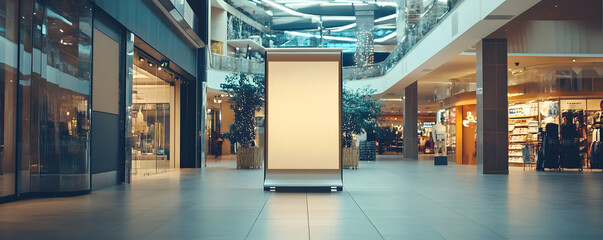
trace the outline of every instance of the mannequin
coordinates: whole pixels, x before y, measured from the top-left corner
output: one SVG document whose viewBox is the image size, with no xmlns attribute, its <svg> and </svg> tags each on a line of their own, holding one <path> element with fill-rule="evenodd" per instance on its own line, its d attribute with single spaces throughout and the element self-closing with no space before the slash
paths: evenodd
<svg viewBox="0 0 603 240">
<path fill-rule="evenodd" d="M 440 156 L 440 152 L 441 152 L 441 156 L 445 156 L 447 155 L 446 150 L 446 127 L 441 123 L 445 120 L 442 117 L 439 122 L 433 127 L 435 146 L 435 152 L 434 152 L 436 156 Z"/>
</svg>

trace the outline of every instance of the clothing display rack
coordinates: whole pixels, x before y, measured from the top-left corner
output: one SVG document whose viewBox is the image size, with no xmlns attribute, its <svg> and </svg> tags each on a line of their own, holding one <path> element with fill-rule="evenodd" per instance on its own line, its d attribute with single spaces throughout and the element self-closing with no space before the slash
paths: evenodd
<svg viewBox="0 0 603 240">
<path fill-rule="evenodd" d="M 582 171 L 583 162 L 580 153 L 581 138 L 579 132 L 580 125 L 575 124 L 573 120 L 575 114 L 579 118 L 583 116 L 582 112 L 573 112 L 570 111 L 563 113 L 565 121 L 561 126 L 561 140 L 559 164 L 559 168 L 578 169 Z"/>
<path fill-rule="evenodd" d="M 542 147 L 540 148 L 539 157 L 537 161 L 536 171 L 543 171 L 548 168 L 549 169 L 559 169 L 559 150 L 560 144 L 558 130 L 560 125 L 553 123 L 548 123 L 545 128 L 545 132 L 543 134 Z"/>
<path fill-rule="evenodd" d="M 603 122 L 595 122 L 592 127 L 592 142 L 590 148 L 589 159 L 589 169 L 603 169 L 603 143 L 601 140 L 601 133 L 603 130 Z"/>
</svg>

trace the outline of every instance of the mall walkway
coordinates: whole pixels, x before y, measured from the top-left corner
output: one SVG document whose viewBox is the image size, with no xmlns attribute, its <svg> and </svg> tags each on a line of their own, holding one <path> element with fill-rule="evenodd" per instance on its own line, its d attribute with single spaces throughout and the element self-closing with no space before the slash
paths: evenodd
<svg viewBox="0 0 603 240">
<path fill-rule="evenodd" d="M 131 185 L 115 186 L 77 197 L 33 199 L 0 204 L 0 239 L 311 239 L 579 239 L 599 239 L 603 234 L 603 172 L 546 173 L 524 172 L 520 169 L 513 169 L 509 175 L 477 175 L 474 166 L 433 166 L 432 161 L 401 161 L 399 156 L 382 156 L 375 162 L 362 162 L 358 170 L 345 170 L 344 179 L 345 191 L 333 193 L 276 193 L 264 192 L 262 186 L 263 170 L 235 170 L 233 161 L 223 160 L 210 162 L 205 176 L 200 176 L 200 170 L 180 170 L 139 179 Z"/>
</svg>

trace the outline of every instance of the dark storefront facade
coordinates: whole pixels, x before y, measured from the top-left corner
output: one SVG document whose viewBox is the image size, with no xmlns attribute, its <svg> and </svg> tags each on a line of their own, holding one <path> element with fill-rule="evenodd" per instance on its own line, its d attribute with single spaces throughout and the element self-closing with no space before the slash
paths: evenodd
<svg viewBox="0 0 603 240">
<path fill-rule="evenodd" d="M 83 194 L 102 187 L 130 182 L 133 175 L 158 173 L 169 169 L 202 167 L 203 161 L 203 140 L 197 133 L 203 126 L 204 105 L 197 99 L 204 99 L 205 73 L 203 40 L 197 36 L 206 36 L 198 27 L 199 18 L 174 1 L 60 0 L 5 0 L 0 7 L 0 111 L 0 202 L 28 196 L 53 196 Z M 183 14 L 188 21 L 173 21 L 173 14 L 164 14 L 172 9 Z"/>
</svg>

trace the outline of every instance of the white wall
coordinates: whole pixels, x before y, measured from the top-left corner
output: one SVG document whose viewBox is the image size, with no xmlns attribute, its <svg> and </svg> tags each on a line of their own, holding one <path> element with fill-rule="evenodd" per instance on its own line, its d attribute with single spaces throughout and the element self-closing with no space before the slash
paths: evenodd
<svg viewBox="0 0 603 240">
<path fill-rule="evenodd" d="M 211 9 L 211 35 L 210 33 L 211 40 L 223 42 L 226 46 L 227 38 L 227 13 L 224 9 L 213 7 Z"/>
<path fill-rule="evenodd" d="M 207 87 L 209 88 L 218 90 L 221 89 L 220 85 L 225 82 L 225 79 L 227 75 L 231 73 L 232 72 L 223 71 L 210 68 L 208 68 L 207 73 L 208 84 Z"/>
</svg>

